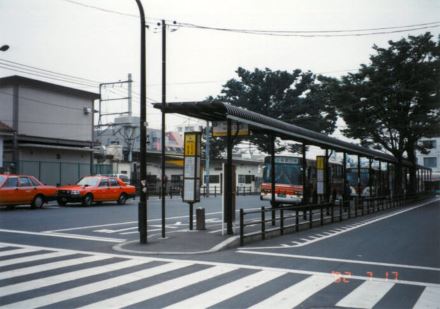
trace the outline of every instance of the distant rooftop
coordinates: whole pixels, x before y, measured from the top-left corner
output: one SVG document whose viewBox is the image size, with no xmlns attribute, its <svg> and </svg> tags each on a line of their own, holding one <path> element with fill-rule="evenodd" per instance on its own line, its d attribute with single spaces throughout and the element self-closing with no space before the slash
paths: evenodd
<svg viewBox="0 0 440 309">
<path fill-rule="evenodd" d="M 8 76 L 0 78 L 0 86 L 21 85 L 27 85 L 36 87 L 48 90 L 55 91 L 62 93 L 65 93 L 73 95 L 80 96 L 92 99 L 97 99 L 100 97 L 98 93 L 92 92 L 87 91 L 60 85 L 47 82 L 17 75 Z"/>
</svg>

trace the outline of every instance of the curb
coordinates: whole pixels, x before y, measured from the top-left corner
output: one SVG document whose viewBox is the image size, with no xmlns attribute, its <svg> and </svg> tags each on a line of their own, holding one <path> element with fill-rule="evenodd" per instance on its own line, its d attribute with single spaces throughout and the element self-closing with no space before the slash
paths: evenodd
<svg viewBox="0 0 440 309">
<path fill-rule="evenodd" d="M 125 246 L 134 243 L 138 243 L 138 240 L 134 240 L 114 245 L 112 248 L 114 251 L 126 253 L 131 253 L 147 255 L 186 255 L 205 254 L 217 252 L 223 250 L 227 248 L 234 247 L 238 246 L 239 242 L 239 236 L 231 236 L 222 242 L 207 250 L 197 251 L 180 252 L 170 251 L 153 251 L 135 250 L 123 248 Z"/>
</svg>

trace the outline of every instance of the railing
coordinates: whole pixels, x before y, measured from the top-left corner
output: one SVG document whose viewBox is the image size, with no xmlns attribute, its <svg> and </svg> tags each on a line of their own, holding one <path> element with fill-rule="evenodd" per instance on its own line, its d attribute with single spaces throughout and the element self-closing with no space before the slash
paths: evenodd
<svg viewBox="0 0 440 309">
<path fill-rule="evenodd" d="M 374 197 L 357 197 L 337 204 L 331 203 L 285 206 L 273 208 L 260 207 L 261 209 L 246 211 L 240 208 L 240 246 L 244 246 L 244 239 L 250 237 L 260 237 L 263 241 L 269 233 L 283 235 L 287 232 L 291 231 L 298 232 L 301 226 L 305 226 L 311 228 L 318 222 L 319 226 L 325 225 L 326 221 L 332 223 L 336 220 L 339 222 L 355 217 L 371 214 L 382 210 L 404 206 L 406 202 L 416 200 L 429 195 L 413 194 L 415 195 L 395 196 L 392 198 L 388 196 Z M 256 231 L 245 233 L 245 227 L 257 227 Z M 255 218 L 245 221 L 245 217 L 253 216 Z M 267 212 L 271 214 L 271 219 L 266 217 Z M 313 220 L 318 216 L 318 220 Z M 300 212 L 303 218 L 301 219 Z"/>
</svg>

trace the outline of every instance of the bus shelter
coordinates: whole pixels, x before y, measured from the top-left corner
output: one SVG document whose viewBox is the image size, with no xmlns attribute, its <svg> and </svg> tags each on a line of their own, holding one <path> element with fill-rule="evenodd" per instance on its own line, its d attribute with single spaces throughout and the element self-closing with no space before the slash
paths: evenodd
<svg viewBox="0 0 440 309">
<path fill-rule="evenodd" d="M 354 173 L 359 187 L 361 186 L 362 173 L 367 173 L 371 197 L 373 187 L 387 188 L 385 194 L 392 194 L 396 192 L 421 192 L 425 189 L 424 184 L 431 180 L 431 170 L 422 166 L 414 165 L 408 160 L 399 161 L 392 155 L 357 145 L 291 124 L 254 112 L 222 102 L 183 102 L 179 103 L 168 103 L 163 111 L 160 103 L 154 104 L 155 108 L 160 109 L 165 113 L 175 113 L 212 122 L 226 121 L 226 139 L 225 192 L 225 216 L 228 234 L 233 234 L 233 212 L 232 153 L 234 133 L 233 124 L 235 128 L 241 124 L 246 124 L 250 132 L 254 134 L 263 134 L 270 137 L 271 193 L 271 203 L 273 207 L 277 204 L 275 198 L 275 142 L 276 138 L 298 142 L 302 144 L 302 173 L 303 191 L 302 200 L 303 204 L 308 203 L 311 197 L 311 192 L 308 192 L 306 146 L 317 146 L 325 150 L 325 156 L 323 156 L 323 170 L 327 171 L 329 167 L 329 152 L 334 151 L 343 153 L 342 176 L 344 189 L 348 186 L 347 173 Z M 329 173 L 325 171 L 323 182 L 326 203 L 331 200 L 331 193 L 329 189 Z M 414 188 L 409 188 L 408 174 L 411 168 L 416 169 L 417 180 Z M 347 156 L 355 157 L 357 162 L 356 166 L 347 172 Z M 361 158 L 368 160 L 368 167 L 361 167 Z M 344 192 L 343 200 L 349 199 L 349 193 Z M 392 191 L 390 188 L 389 183 L 396 183 Z M 359 189 L 356 194 L 361 194 Z"/>
</svg>

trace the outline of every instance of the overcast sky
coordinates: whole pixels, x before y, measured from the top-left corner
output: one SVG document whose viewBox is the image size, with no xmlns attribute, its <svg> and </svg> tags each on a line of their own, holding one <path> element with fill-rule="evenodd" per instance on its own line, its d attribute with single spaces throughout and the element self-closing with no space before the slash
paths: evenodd
<svg viewBox="0 0 440 309">
<path fill-rule="evenodd" d="M 0 45 L 9 44 L 11 49 L 0 53 L 1 59 L 102 82 L 125 80 L 128 73 L 133 73 L 135 92 L 139 93 L 139 20 L 133 16 L 139 14 L 134 0 L 6 0 L 0 0 Z M 438 36 L 440 27 L 401 33 L 355 37 L 278 37 L 184 28 L 173 31 L 171 27 L 167 33 L 167 55 L 168 101 L 202 100 L 211 95 L 218 95 L 223 84 L 229 79 L 235 77 L 235 71 L 240 66 L 250 70 L 257 68 L 266 68 L 291 71 L 297 68 L 334 76 L 339 76 L 359 67 L 360 63 L 368 63 L 373 44 L 385 47 L 388 40 L 397 40 L 410 34 L 415 35 L 423 33 L 428 30 Z M 161 19 L 214 27 L 271 30 L 342 30 L 401 26 L 440 21 L 440 0 L 275 0 L 143 0 L 148 20 L 152 25 L 147 32 L 147 95 L 150 100 L 161 101 L 161 33 L 154 31 L 154 24 Z M 150 127 L 160 127 L 160 118 L 158 112 L 148 108 Z M 0 76 L 19 74 L 35 78 L 44 78 L 0 68 Z M 88 88 L 60 81 L 49 80 L 53 82 L 98 92 L 98 87 Z M 185 118 L 169 117 L 170 127 L 181 124 Z M 117 14 L 79 5 L 74 2 L 123 13 Z M 139 114 L 139 99 L 135 98 L 134 114 Z"/>
</svg>

